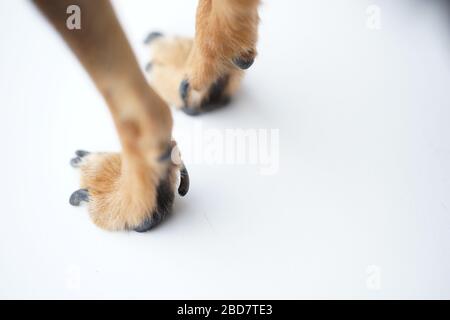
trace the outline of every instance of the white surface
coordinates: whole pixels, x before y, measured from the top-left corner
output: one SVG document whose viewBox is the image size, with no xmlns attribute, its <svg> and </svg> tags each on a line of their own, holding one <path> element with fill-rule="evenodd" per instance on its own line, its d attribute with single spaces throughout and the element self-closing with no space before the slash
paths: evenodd
<svg viewBox="0 0 450 320">
<path fill-rule="evenodd" d="M 192 162 L 189 167 L 192 181 L 190 194 L 184 199 L 177 199 L 174 215 L 156 231 L 145 234 L 104 232 L 90 223 L 85 208 L 70 208 L 67 197 L 78 187 L 78 173 L 67 164 L 75 149 L 118 150 L 117 138 L 105 104 L 77 62 L 28 1 L 0 0 L 0 69 L 2 170 L 0 241 L 0 298 L 450 298 L 450 62 L 450 16 L 445 14 L 441 1 L 266 0 L 261 10 L 259 56 L 235 102 L 225 110 L 194 119 L 175 111 L 176 135 L 182 150 L 194 126 L 223 130 L 227 128 L 280 129 L 279 172 L 271 176 L 261 175 L 257 166 L 210 165 Z M 152 30 L 188 35 L 193 33 L 196 1 L 176 0 L 115 1 L 115 5 L 143 66 L 147 58 L 141 40 Z M 381 30 L 366 28 L 366 9 L 371 3 L 381 7 Z M 185 150 L 184 157 L 193 157 Z"/>
</svg>

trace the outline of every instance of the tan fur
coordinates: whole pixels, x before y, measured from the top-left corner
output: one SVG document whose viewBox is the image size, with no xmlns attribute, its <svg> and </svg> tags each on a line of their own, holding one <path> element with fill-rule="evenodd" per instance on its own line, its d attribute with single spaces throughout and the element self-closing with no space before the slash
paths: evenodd
<svg viewBox="0 0 450 320">
<path fill-rule="evenodd" d="M 147 84 L 109 2 L 105 0 L 35 0 L 35 2 L 54 25 L 75 53 L 106 100 L 116 126 L 123 149 L 121 154 L 103 154 L 91 155 L 84 159 L 81 171 L 81 187 L 88 189 L 90 194 L 89 211 L 94 222 L 101 227 L 110 230 L 130 229 L 141 223 L 144 217 L 152 214 L 156 204 L 156 187 L 167 171 L 167 164 L 157 162 L 157 158 L 166 151 L 171 142 L 172 120 L 170 111 L 165 103 Z M 79 5 L 83 14 L 83 29 L 74 31 L 66 28 L 66 8 L 73 4 Z"/>
<path fill-rule="evenodd" d="M 194 39 L 181 37 L 161 37 L 154 40 L 150 45 L 151 67 L 148 73 L 148 80 L 157 93 L 170 105 L 180 108 L 183 104 L 179 92 L 179 86 L 182 80 L 186 77 L 188 65 L 187 64 L 189 55 L 191 54 Z M 224 95 L 232 97 L 239 88 L 243 74 L 243 71 L 236 68 L 232 68 L 228 71 L 229 81 L 227 86 L 224 90 Z M 207 93 L 209 86 L 198 92 L 198 101 L 202 100 Z"/>
<path fill-rule="evenodd" d="M 186 64 L 188 56 L 192 48 L 193 41 L 189 38 L 179 37 L 161 37 L 156 39 L 152 42 L 150 47 L 151 53 L 151 62 L 152 66 L 149 75 L 149 80 L 152 86 L 159 95 L 170 105 L 178 107 L 182 107 L 182 102 L 178 88 L 186 72 Z"/>
<path fill-rule="evenodd" d="M 196 25 L 196 32 L 193 47 L 188 58 L 187 65 L 186 76 L 192 88 L 189 99 L 191 105 L 195 105 L 199 103 L 196 97 L 204 95 L 207 89 L 220 76 L 228 74 L 236 70 L 236 66 L 233 65 L 232 59 L 241 56 L 246 56 L 255 57 L 257 53 L 256 49 L 257 37 L 257 29 L 259 21 L 258 10 L 259 0 L 200 0 L 197 8 Z"/>
<path fill-rule="evenodd" d="M 179 94 L 179 85 L 183 79 L 187 79 L 191 87 L 187 100 L 190 107 L 198 107 L 207 95 L 212 84 L 219 78 L 223 76 L 229 76 L 229 82 L 223 93 L 229 97 L 233 96 L 239 87 L 243 72 L 233 64 L 232 60 L 237 57 L 252 59 L 256 58 L 257 29 L 259 21 L 258 10 L 259 0 L 200 0 L 197 9 L 195 39 L 177 37 L 173 38 L 163 37 L 154 40 L 151 44 L 151 58 L 152 66 L 149 76 L 150 82 L 158 94 L 168 103 L 180 108 L 184 104 Z"/>
<path fill-rule="evenodd" d="M 88 204 L 90 214 L 94 223 L 100 227 L 109 230 L 133 229 L 139 225 L 149 214 L 149 209 L 154 207 L 157 195 L 156 190 L 160 177 L 158 173 L 151 170 L 144 165 L 140 166 L 134 166 L 130 173 L 124 175 L 123 171 L 127 169 L 123 166 L 121 155 L 117 153 L 96 153 L 84 157 L 80 167 L 81 173 L 80 187 L 84 189 L 88 189 L 91 199 Z M 175 185 L 177 167 L 173 166 L 169 171 L 172 185 Z M 144 172 L 140 172 L 134 168 L 142 168 Z"/>
<path fill-rule="evenodd" d="M 122 147 L 122 154 L 108 153 L 90 154 L 81 160 L 81 187 L 89 191 L 89 212 L 95 224 L 107 230 L 133 229 L 151 215 L 157 206 L 158 185 L 162 179 L 168 179 L 169 185 L 174 187 L 177 173 L 179 168 L 169 162 L 159 162 L 159 158 L 171 144 L 172 120 L 171 113 L 163 99 L 149 86 L 140 70 L 131 48 L 108 0 L 33 0 L 61 35 L 80 61 L 105 99 L 117 129 Z M 257 0 L 200 0 L 197 15 L 196 37 L 194 41 L 178 38 L 171 42 L 166 39 L 157 40 L 153 47 L 154 62 L 156 66 L 153 82 L 156 90 L 165 100 L 181 106 L 178 90 L 179 84 L 187 75 L 199 95 L 203 95 L 217 77 L 226 73 L 231 78 L 225 91 L 230 94 L 237 89 L 242 72 L 233 66 L 230 61 L 234 55 L 256 55 Z M 66 26 L 66 10 L 69 5 L 79 5 L 82 13 L 82 30 L 69 30 Z"/>
<path fill-rule="evenodd" d="M 243 54 L 252 54 L 256 57 L 257 28 L 259 19 L 257 9 L 259 1 L 255 0 L 200 0 L 197 9 L 196 32 L 193 48 L 189 57 L 188 63 L 189 65 L 188 76 L 193 89 L 199 90 L 207 84 L 214 80 L 234 67 L 231 63 L 232 59 L 237 56 Z"/>
</svg>

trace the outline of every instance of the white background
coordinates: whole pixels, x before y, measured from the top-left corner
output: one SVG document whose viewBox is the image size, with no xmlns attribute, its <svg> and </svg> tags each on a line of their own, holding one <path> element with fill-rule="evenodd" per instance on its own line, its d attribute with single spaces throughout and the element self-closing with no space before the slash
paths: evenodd
<svg viewBox="0 0 450 320">
<path fill-rule="evenodd" d="M 0 79 L 1 107 L 0 142 L 1 147 L 0 298 L 413 298 L 450 298 L 450 20 L 445 1 L 427 0 L 307 0 L 266 0 L 261 9 L 259 55 L 234 103 L 226 109 L 194 119 L 174 111 L 176 134 L 182 149 L 188 132 L 196 125 L 206 128 L 272 128 L 280 130 L 279 172 L 271 176 L 261 176 L 257 166 L 190 164 L 191 190 L 186 199 L 177 198 L 174 214 L 162 226 L 147 234 L 105 232 L 92 225 L 84 208 L 74 208 L 68 205 L 69 195 L 78 188 L 78 173 L 67 164 L 75 149 L 100 150 L 119 150 L 117 137 L 105 104 L 76 60 L 28 1 L 0 0 Z M 143 66 L 149 56 L 141 41 L 149 31 L 160 30 L 170 34 L 193 35 L 196 0 L 122 0 L 113 2 Z M 375 3 L 381 10 L 381 30 L 368 29 L 366 9 Z"/>
</svg>

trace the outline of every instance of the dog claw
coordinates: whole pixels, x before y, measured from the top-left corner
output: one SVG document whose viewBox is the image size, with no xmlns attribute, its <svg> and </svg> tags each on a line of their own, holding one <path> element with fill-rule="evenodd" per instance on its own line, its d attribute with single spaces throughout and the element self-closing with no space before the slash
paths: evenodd
<svg viewBox="0 0 450 320">
<path fill-rule="evenodd" d="M 188 79 L 187 81 L 186 79 L 182 81 L 179 88 L 179 93 L 186 107 L 187 101 L 188 93 L 190 85 L 189 84 Z"/>
<path fill-rule="evenodd" d="M 178 192 L 180 196 L 184 196 L 188 193 L 190 184 L 190 181 L 188 172 L 184 164 L 183 164 L 180 170 L 180 184 L 178 188 Z"/>
<path fill-rule="evenodd" d="M 70 163 L 72 167 L 77 168 L 79 167 L 81 162 L 84 157 L 90 154 L 89 152 L 81 150 L 78 150 L 75 152 L 76 156 L 76 157 L 70 160 Z"/>
<path fill-rule="evenodd" d="M 254 62 L 254 58 L 249 58 L 237 57 L 232 60 L 234 64 L 238 67 L 243 70 L 247 70 L 248 69 L 252 66 Z"/>
<path fill-rule="evenodd" d="M 82 189 L 78 190 L 73 193 L 72 194 L 69 200 L 69 203 L 73 206 L 78 206 L 82 203 L 80 202 L 88 202 L 89 200 L 89 193 L 87 189 Z"/>
<path fill-rule="evenodd" d="M 82 160 L 82 158 L 78 157 L 76 157 L 70 160 L 70 165 L 75 168 L 78 168 Z"/>
<path fill-rule="evenodd" d="M 179 89 L 179 93 L 184 105 L 181 109 L 184 113 L 191 116 L 195 116 L 200 114 L 202 112 L 198 109 L 200 108 L 189 107 L 188 104 L 188 98 L 190 85 L 188 81 L 186 79 L 181 82 Z"/>
<path fill-rule="evenodd" d="M 82 158 L 90 154 L 90 152 L 82 150 L 78 150 L 74 153 L 79 157 Z"/>
<path fill-rule="evenodd" d="M 256 51 L 254 50 L 249 50 L 249 51 L 241 53 L 240 55 L 232 59 L 232 62 L 239 68 L 243 70 L 247 70 L 248 69 L 253 65 L 256 55 Z"/>
<path fill-rule="evenodd" d="M 164 35 L 160 32 L 152 32 L 145 38 L 144 43 L 145 44 L 149 45 L 151 42 L 157 38 L 161 37 Z"/>
</svg>

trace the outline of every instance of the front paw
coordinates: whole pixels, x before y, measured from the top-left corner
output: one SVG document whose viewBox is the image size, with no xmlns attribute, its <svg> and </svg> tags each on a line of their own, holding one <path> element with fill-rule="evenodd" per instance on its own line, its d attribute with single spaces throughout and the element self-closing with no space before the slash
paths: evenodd
<svg viewBox="0 0 450 320">
<path fill-rule="evenodd" d="M 220 108 L 226 105 L 238 89 L 243 75 L 242 69 L 249 67 L 252 62 L 248 59 L 255 59 L 249 51 L 236 54 L 236 59 L 227 58 L 225 62 L 215 59 L 207 62 L 199 53 L 193 54 L 193 40 L 188 38 L 172 37 L 163 36 L 159 33 L 151 33 L 147 38 L 151 53 L 151 59 L 145 67 L 147 76 L 150 83 L 155 90 L 167 103 L 180 109 L 189 115 L 193 116 Z"/>
<path fill-rule="evenodd" d="M 135 168 L 140 175 L 130 174 L 125 174 L 122 169 L 122 155 L 115 153 L 98 153 L 76 152 L 75 164 L 81 171 L 81 188 L 72 194 L 69 201 L 72 206 L 79 206 L 83 201 L 87 203 L 90 216 L 96 225 L 107 230 L 134 230 L 138 232 L 146 232 L 159 225 L 172 210 L 175 192 L 177 188 L 177 176 L 180 175 L 180 183 L 178 187 L 178 193 L 183 197 L 189 189 L 189 177 L 184 165 L 177 165 L 172 162 L 172 158 L 164 154 L 158 159 L 167 168 L 161 176 L 150 167 Z M 175 144 L 170 148 L 172 153 Z M 154 181 L 159 181 L 155 185 Z"/>
</svg>

